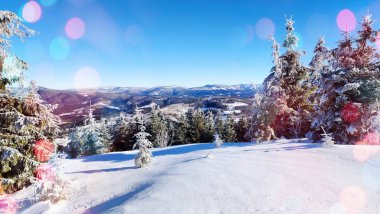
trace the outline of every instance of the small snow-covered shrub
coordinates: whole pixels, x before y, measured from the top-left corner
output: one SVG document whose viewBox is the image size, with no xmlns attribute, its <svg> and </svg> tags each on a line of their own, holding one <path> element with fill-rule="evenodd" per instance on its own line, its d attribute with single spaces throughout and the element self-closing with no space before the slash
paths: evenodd
<svg viewBox="0 0 380 214">
<path fill-rule="evenodd" d="M 224 142 L 223 141 L 220 137 L 219 134 L 215 134 L 214 137 L 214 142 L 213 142 L 217 148 L 221 147 L 222 146 Z"/>
<path fill-rule="evenodd" d="M 322 140 L 322 145 L 325 147 L 332 147 L 335 143 L 332 136 L 332 133 L 327 134 L 323 128 L 322 126 L 322 129 L 324 133 L 325 134 L 320 134 L 323 136 L 321 140 Z"/>
<path fill-rule="evenodd" d="M 146 128 L 145 129 L 143 117 L 138 109 L 137 108 L 136 120 L 139 125 L 140 132 L 136 134 L 135 135 L 135 136 L 137 140 L 133 147 L 134 148 L 138 147 L 139 148 L 139 152 L 136 157 L 135 160 L 135 165 L 140 168 L 148 166 L 151 162 L 153 158 L 152 154 L 149 150 L 149 148 L 153 147 L 152 141 L 151 143 L 148 138 L 150 135 L 149 133 L 145 132 Z"/>
</svg>

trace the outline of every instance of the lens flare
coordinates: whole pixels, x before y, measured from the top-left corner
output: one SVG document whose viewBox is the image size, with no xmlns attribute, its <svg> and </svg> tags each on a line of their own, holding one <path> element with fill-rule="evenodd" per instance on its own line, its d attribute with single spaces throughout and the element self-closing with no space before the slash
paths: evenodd
<svg viewBox="0 0 380 214">
<path fill-rule="evenodd" d="M 38 21 L 41 17 L 42 15 L 42 11 L 40 5 L 35 1 L 28 1 L 24 6 L 22 10 L 22 16 L 25 20 L 26 21 L 30 23 L 34 23 Z"/>
<path fill-rule="evenodd" d="M 362 169 L 361 176 L 362 174 L 362 180 L 365 185 L 370 188 L 376 191 L 380 192 L 380 184 L 379 180 L 380 176 L 380 158 L 372 158 L 367 161 L 366 162 Z"/>
<path fill-rule="evenodd" d="M 340 204 L 343 205 L 344 209 L 347 213 L 362 213 L 362 210 L 366 203 L 367 198 L 366 194 L 363 189 L 357 186 L 352 186 L 345 188 L 340 195 Z"/>
<path fill-rule="evenodd" d="M 256 25 L 256 33 L 259 38 L 267 40 L 269 37 L 270 36 L 274 35 L 275 30 L 275 26 L 272 20 L 268 18 L 263 18 L 259 20 Z"/>
<path fill-rule="evenodd" d="M 11 197 L 7 195 L 5 197 L 0 199 L 0 213 L 5 213 L 12 214 L 17 213 L 17 211 L 19 207 L 16 201 L 16 200 Z"/>
<path fill-rule="evenodd" d="M 79 69 L 76 73 L 74 79 L 75 88 L 78 90 L 88 89 L 92 89 L 100 87 L 100 82 L 101 84 L 100 77 L 100 76 L 96 69 L 95 69 L 91 67 L 86 67 Z"/>
<path fill-rule="evenodd" d="M 47 7 L 51 6 L 55 4 L 57 0 L 39 0 L 40 2 L 43 6 L 47 6 Z"/>
<path fill-rule="evenodd" d="M 132 25 L 128 27 L 125 33 L 125 39 L 128 44 L 132 46 L 137 46 L 141 44 L 143 40 L 144 34 L 143 30 L 140 26 L 136 25 Z"/>
<path fill-rule="evenodd" d="M 69 43 L 65 38 L 61 37 L 57 37 L 50 43 L 49 50 L 50 54 L 54 59 L 61 60 L 65 59 L 69 54 L 70 52 L 70 47 Z"/>
<path fill-rule="evenodd" d="M 356 18 L 353 12 L 348 9 L 343 9 L 345 10 L 340 11 L 337 17 L 337 24 L 338 28 L 342 31 L 352 31 L 355 29 L 356 25 Z"/>
<path fill-rule="evenodd" d="M 85 31 L 85 23 L 79 18 L 76 17 L 72 18 L 66 23 L 65 30 L 67 36 L 72 39 L 78 39 L 82 37 L 84 35 Z"/>
</svg>

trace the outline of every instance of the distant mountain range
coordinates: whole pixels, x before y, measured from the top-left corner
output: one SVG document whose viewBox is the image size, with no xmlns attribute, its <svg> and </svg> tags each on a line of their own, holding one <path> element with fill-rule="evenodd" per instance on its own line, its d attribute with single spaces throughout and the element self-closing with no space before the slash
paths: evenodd
<svg viewBox="0 0 380 214">
<path fill-rule="evenodd" d="M 166 86 L 149 88 L 131 87 L 104 87 L 95 89 L 83 90 L 57 90 L 40 87 L 38 92 L 45 101 L 50 104 L 59 105 L 54 113 L 58 115 L 67 123 L 74 123 L 82 121 L 88 113 L 90 107 L 94 109 L 95 116 L 106 116 L 118 114 L 120 112 L 132 113 L 136 105 L 142 107 L 154 103 L 164 107 L 174 104 L 190 104 L 194 106 L 202 107 L 205 101 L 215 100 L 218 101 L 231 99 L 232 100 L 247 101 L 262 89 L 262 85 L 244 84 L 238 85 L 207 85 L 200 87 L 187 88 L 176 86 Z"/>
</svg>

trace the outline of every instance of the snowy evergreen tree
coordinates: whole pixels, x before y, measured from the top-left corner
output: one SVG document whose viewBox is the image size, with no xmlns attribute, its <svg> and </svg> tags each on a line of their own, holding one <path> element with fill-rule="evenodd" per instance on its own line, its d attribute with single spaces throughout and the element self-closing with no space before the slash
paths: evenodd
<svg viewBox="0 0 380 214">
<path fill-rule="evenodd" d="M 223 139 L 220 138 L 219 134 L 215 134 L 214 136 L 214 140 L 213 143 L 215 144 L 216 148 L 218 148 L 222 146 L 224 142 Z"/>
<path fill-rule="evenodd" d="M 203 111 L 204 110 L 197 108 L 199 109 L 194 110 L 190 110 L 187 114 L 188 115 L 189 127 L 189 132 L 190 142 L 195 143 L 203 143 L 210 142 L 213 140 L 209 138 L 209 134 L 207 132 L 206 116 L 205 115 Z"/>
<path fill-rule="evenodd" d="M 249 122 L 247 118 L 246 117 L 242 117 L 235 125 L 235 129 L 236 137 L 237 142 L 249 142 L 251 139 L 247 137 L 246 133 L 248 132 L 249 128 Z"/>
<path fill-rule="evenodd" d="M 128 119 L 124 113 L 121 113 L 119 118 L 117 120 L 112 132 L 112 141 L 111 150 L 114 151 L 123 151 L 132 150 L 133 146 L 136 142 L 135 138 L 134 137 L 137 132 L 138 132 L 138 128 L 135 122 Z"/>
<path fill-rule="evenodd" d="M 218 109 L 218 110 L 215 117 L 215 123 L 214 128 L 215 126 L 215 132 L 220 133 L 222 133 L 224 125 L 223 117 L 222 113 L 220 109 Z"/>
<path fill-rule="evenodd" d="M 163 114 L 160 108 L 157 104 L 152 104 L 152 109 L 150 121 L 148 125 L 147 129 L 150 134 L 150 138 L 154 145 L 154 146 L 159 147 L 166 147 L 168 144 L 168 139 L 169 141 L 168 134 L 168 130 L 166 122 Z"/>
<path fill-rule="evenodd" d="M 206 142 L 210 142 L 214 139 L 215 129 L 214 120 L 214 116 L 212 112 L 208 110 L 205 116 L 205 124 L 204 141 Z"/>
<path fill-rule="evenodd" d="M 300 58 L 304 53 L 301 51 L 296 50 L 298 39 L 294 32 L 294 21 L 291 19 L 286 19 L 286 26 L 287 34 L 283 46 L 287 51 L 277 59 L 278 55 L 278 46 L 272 38 L 273 58 L 274 66 L 271 73 L 264 81 L 264 94 L 255 98 L 255 105 L 251 121 L 251 126 L 247 135 L 251 135 L 255 141 L 262 141 L 276 139 L 276 136 L 283 136 L 287 138 L 295 138 L 295 134 L 291 131 L 294 126 L 295 118 L 299 118 L 299 121 L 302 121 L 301 130 L 299 136 L 303 137 L 309 130 L 311 122 L 310 113 L 313 109 L 311 104 L 308 99 L 314 89 L 307 84 L 310 76 L 308 69 L 300 63 Z"/>
<path fill-rule="evenodd" d="M 181 115 L 178 119 L 178 120 L 175 127 L 174 144 L 178 145 L 182 144 L 186 144 L 190 143 L 189 138 L 189 132 L 190 126 L 188 122 L 187 118 L 185 115 Z"/>
<path fill-rule="evenodd" d="M 34 170 L 40 165 L 39 161 L 43 162 L 49 159 L 53 145 L 51 142 L 55 136 L 57 130 L 56 117 L 51 114 L 51 108 L 40 101 L 38 96 L 29 96 L 25 99 L 19 99 L 9 94 L 7 87 L 14 83 L 22 84 L 24 71 L 28 69 L 28 64 L 16 56 L 8 52 L 13 37 L 17 37 L 21 39 L 34 35 L 34 32 L 22 24 L 21 19 L 14 13 L 7 11 L 0 11 L 0 185 L 2 190 L 6 193 L 10 193 L 18 190 L 30 184 L 30 180 L 34 175 Z"/>
<path fill-rule="evenodd" d="M 29 112 L 34 115 L 38 118 L 39 122 L 38 126 L 42 128 L 44 131 L 43 135 L 49 137 L 58 135 L 59 128 L 58 124 L 60 123 L 60 118 L 54 115 L 53 112 L 56 107 L 45 103 L 41 98 L 37 90 L 38 90 L 36 82 L 32 81 L 30 83 L 29 92 L 23 100 L 24 102 L 24 106 L 23 111 L 25 112 Z"/>
<path fill-rule="evenodd" d="M 327 47 L 325 45 L 325 41 L 323 37 L 320 37 L 314 49 L 314 55 L 309 65 L 310 67 L 310 81 L 312 85 L 318 84 L 318 80 L 321 78 L 321 74 L 326 72 L 324 71 L 330 69 L 325 69 L 326 66 L 328 66 L 328 61 L 332 60 L 331 59 L 331 54 Z"/>
<path fill-rule="evenodd" d="M 82 139 L 82 154 L 85 156 L 99 154 L 103 153 L 107 151 L 107 147 L 106 140 L 102 138 L 102 135 L 98 128 L 94 118 L 93 115 L 92 109 L 90 109 L 88 119 L 88 125 L 85 126 L 81 137 Z"/>
<path fill-rule="evenodd" d="M 318 98 L 315 107 L 315 114 L 312 126 L 314 140 L 318 141 L 324 133 L 320 127 L 324 126 L 326 132 L 331 133 L 336 142 L 340 144 L 354 144 L 365 141 L 366 136 L 370 133 L 371 118 L 378 113 L 370 114 L 372 107 L 380 97 L 380 82 L 379 63 L 377 59 L 377 55 L 374 51 L 374 38 L 375 32 L 372 27 L 372 23 L 371 16 L 369 15 L 363 18 L 362 26 L 358 33 L 357 39 L 350 38 L 345 32 L 343 40 L 339 42 L 338 47 L 332 51 L 333 60 L 332 61 L 334 70 L 323 75 L 320 88 L 315 96 Z M 354 48 L 354 41 L 356 45 Z"/>
<path fill-rule="evenodd" d="M 71 158 L 75 158 L 79 157 L 82 152 L 81 150 L 82 146 L 82 142 L 81 135 L 79 128 L 74 128 L 70 130 L 69 135 L 69 142 L 65 149 L 65 151 L 69 156 Z"/>
<path fill-rule="evenodd" d="M 11 46 L 11 38 L 16 37 L 20 38 L 21 40 L 27 37 L 34 36 L 35 32 L 27 27 L 22 23 L 22 19 L 18 17 L 15 13 L 8 11 L 0 11 L 0 92 L 5 92 L 7 86 L 16 83 L 22 83 L 24 75 L 24 71 L 28 70 L 28 64 L 15 55 L 13 55 L 7 51 Z M 10 60 L 12 64 L 7 64 L 5 60 Z"/>
<path fill-rule="evenodd" d="M 144 123 L 145 124 L 143 117 L 139 109 L 136 109 L 136 113 L 135 117 L 137 122 L 139 126 L 139 131 L 136 135 L 135 133 L 136 140 L 136 144 L 132 147 L 134 148 L 138 147 L 139 151 L 135 159 L 135 165 L 138 167 L 148 167 L 151 162 L 153 158 L 152 154 L 149 150 L 149 148 L 153 147 L 153 145 L 148 138 L 151 135 L 144 131 L 146 130 Z"/>
<path fill-rule="evenodd" d="M 226 119 L 223 130 L 222 131 L 222 138 L 227 142 L 234 142 L 236 141 L 236 137 L 235 128 L 234 130 L 235 123 L 233 118 L 230 114 Z"/>
</svg>

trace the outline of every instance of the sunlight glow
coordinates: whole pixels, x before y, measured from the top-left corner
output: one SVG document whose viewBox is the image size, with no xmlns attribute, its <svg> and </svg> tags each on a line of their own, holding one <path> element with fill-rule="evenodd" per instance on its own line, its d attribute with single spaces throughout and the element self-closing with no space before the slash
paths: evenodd
<svg viewBox="0 0 380 214">
<path fill-rule="evenodd" d="M 348 9 L 343 9 L 345 10 L 340 11 L 337 17 L 337 24 L 338 28 L 342 31 L 352 31 L 355 29 L 357 21 L 356 22 L 356 18 L 353 12 Z"/>
<path fill-rule="evenodd" d="M 367 198 L 366 194 L 362 188 L 357 186 L 352 186 L 345 188 L 342 192 L 340 196 L 340 204 L 343 205 L 345 213 L 362 213 L 362 209 L 365 205 Z"/>
<path fill-rule="evenodd" d="M 22 10 L 22 16 L 25 20 L 26 21 L 30 23 L 34 23 L 38 21 L 41 17 L 42 15 L 42 11 L 40 5 L 35 1 L 28 1 L 24 6 Z"/>
<path fill-rule="evenodd" d="M 64 59 L 69 55 L 70 51 L 70 47 L 69 43 L 65 38 L 61 37 L 57 37 L 50 43 L 49 50 L 51 56 L 55 59 L 60 60 Z"/>
<path fill-rule="evenodd" d="M 78 39 L 82 37 L 84 35 L 85 31 L 85 23 L 79 18 L 76 17 L 72 18 L 66 23 L 65 30 L 67 36 L 72 39 Z"/>
<path fill-rule="evenodd" d="M 99 87 L 101 82 L 100 76 L 96 69 L 95 69 L 91 67 L 83 67 L 76 72 L 74 79 L 75 88 L 78 90 L 85 89 L 91 89 Z"/>
<path fill-rule="evenodd" d="M 275 30 L 275 26 L 272 20 L 268 18 L 263 18 L 259 20 L 256 25 L 256 33 L 259 38 L 267 40 L 269 37 L 270 36 L 274 35 Z"/>
</svg>

